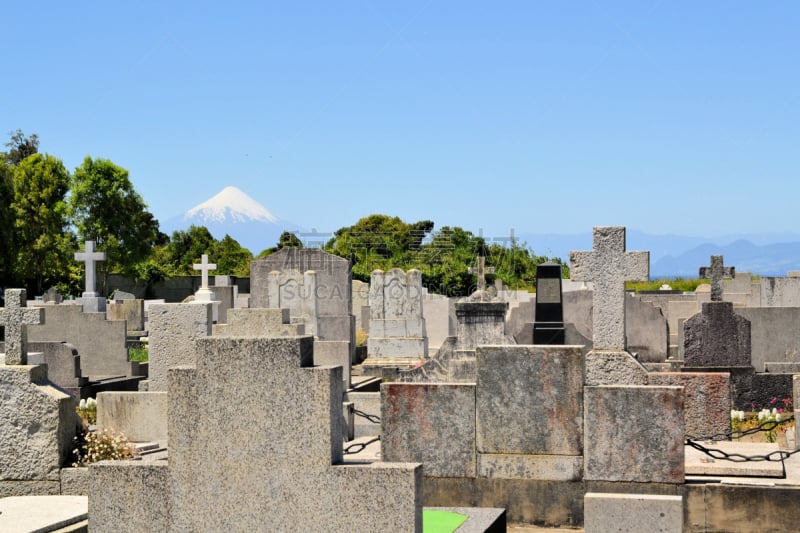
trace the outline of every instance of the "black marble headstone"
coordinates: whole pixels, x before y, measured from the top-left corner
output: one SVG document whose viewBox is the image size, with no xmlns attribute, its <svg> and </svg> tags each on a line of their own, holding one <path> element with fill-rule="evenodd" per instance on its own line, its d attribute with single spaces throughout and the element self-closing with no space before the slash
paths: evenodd
<svg viewBox="0 0 800 533">
<path fill-rule="evenodd" d="M 563 345 L 565 341 L 565 330 L 563 321 L 562 274 L 562 265 L 548 262 L 537 266 L 537 284 L 535 318 L 533 334 L 533 345 Z"/>
</svg>

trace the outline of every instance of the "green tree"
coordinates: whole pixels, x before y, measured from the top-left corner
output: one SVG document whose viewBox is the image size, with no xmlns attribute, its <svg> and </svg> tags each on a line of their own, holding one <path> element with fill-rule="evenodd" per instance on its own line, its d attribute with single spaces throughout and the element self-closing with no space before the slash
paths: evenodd
<svg viewBox="0 0 800 533">
<path fill-rule="evenodd" d="M 213 255 L 217 242 L 206 227 L 192 225 L 186 230 L 177 230 L 173 232 L 162 259 L 166 271 L 170 276 L 183 275 L 194 275 L 193 264 L 199 263 L 202 255 L 206 254 Z"/>
<path fill-rule="evenodd" d="M 301 248 L 304 246 L 301 240 L 294 233 L 287 231 L 283 231 L 280 236 L 278 242 L 275 246 L 262 250 L 257 257 L 258 259 L 262 259 L 270 255 L 283 248 Z"/>
<path fill-rule="evenodd" d="M 18 166 L 20 162 L 29 156 L 38 153 L 39 142 L 38 137 L 35 133 L 27 137 L 19 128 L 15 132 L 10 133 L 11 137 L 10 141 L 4 145 L 10 150 L 6 155 L 6 163 L 14 166 Z"/>
<path fill-rule="evenodd" d="M 331 253 L 351 259 L 353 263 L 353 277 L 367 282 L 373 269 L 385 270 L 393 267 L 406 268 L 414 264 L 421 249 L 423 240 L 433 229 L 435 223 L 426 220 L 410 224 L 403 222 L 400 218 L 379 214 L 373 214 L 359 220 L 352 226 L 342 228 L 336 231 L 333 238 L 326 244 L 325 249 Z"/>
<path fill-rule="evenodd" d="M 102 291 L 104 292 L 108 273 L 114 271 L 136 277 L 139 263 L 147 259 L 159 237 L 158 222 L 148 210 L 145 202 L 135 190 L 129 178 L 128 171 L 108 160 L 86 157 L 73 175 L 70 202 L 71 212 L 81 240 L 96 240 L 96 249 L 106 252 L 107 259 L 98 266 Z"/>
<path fill-rule="evenodd" d="M 38 294 L 42 293 L 45 283 L 52 284 L 63 282 L 67 278 L 76 244 L 75 236 L 68 229 L 68 208 L 65 197 L 69 189 L 70 177 L 62 162 L 54 157 L 37 153 L 22 159 L 13 171 L 12 182 L 14 192 L 11 207 L 14 219 L 16 259 L 15 268 L 17 278 Z"/>
<path fill-rule="evenodd" d="M 252 253 L 247 249 L 243 247 L 234 239 L 226 234 L 224 238 L 217 242 L 210 254 L 210 258 L 217 266 L 215 273 L 222 275 L 232 275 L 242 277 L 248 277 L 250 274 L 250 263 L 253 258 Z"/>
<path fill-rule="evenodd" d="M 14 276 L 13 269 L 15 261 L 14 230 L 14 213 L 11 207 L 14 199 L 13 182 L 14 169 L 7 161 L 6 153 L 0 153 L 0 286 L 5 287 L 14 284 Z"/>
</svg>

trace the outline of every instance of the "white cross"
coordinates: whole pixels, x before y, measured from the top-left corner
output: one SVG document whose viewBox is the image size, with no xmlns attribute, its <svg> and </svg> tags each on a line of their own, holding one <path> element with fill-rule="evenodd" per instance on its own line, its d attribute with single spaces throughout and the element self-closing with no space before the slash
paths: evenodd
<svg viewBox="0 0 800 533">
<path fill-rule="evenodd" d="M 103 252 L 95 252 L 95 241 L 85 241 L 85 252 L 80 252 L 75 254 L 75 260 L 85 262 L 85 291 L 83 294 L 84 297 L 92 297 L 97 296 L 95 274 L 96 262 L 101 261 L 105 261 L 107 255 Z"/>
<path fill-rule="evenodd" d="M 625 252 L 625 227 L 595 227 L 593 233 L 593 251 L 574 251 L 570 253 L 571 279 L 577 281 L 590 281 L 594 282 L 593 299 L 593 350 L 626 350 L 625 312 L 625 281 L 645 281 L 649 279 L 649 252 Z"/>
<path fill-rule="evenodd" d="M 208 257 L 206 253 L 201 256 L 201 264 L 193 264 L 193 269 L 201 271 L 201 290 L 205 289 L 206 291 L 208 288 L 208 273 L 212 270 L 216 270 L 217 265 L 212 263 L 208 263 Z"/>
<path fill-rule="evenodd" d="M 0 323 L 5 329 L 5 365 L 27 365 L 27 325 L 44 324 L 44 310 L 40 308 L 27 308 L 26 289 L 5 289 L 5 307 L 0 310 Z"/>
</svg>

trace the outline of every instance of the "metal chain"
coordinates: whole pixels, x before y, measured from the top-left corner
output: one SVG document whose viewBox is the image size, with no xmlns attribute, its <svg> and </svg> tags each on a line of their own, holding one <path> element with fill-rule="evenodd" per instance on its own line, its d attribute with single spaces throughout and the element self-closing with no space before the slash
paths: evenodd
<svg viewBox="0 0 800 533">
<path fill-rule="evenodd" d="M 343 454 L 354 454 L 358 453 L 362 451 L 371 444 L 380 440 L 379 435 L 370 440 L 365 442 L 357 443 L 352 444 L 343 449 Z"/>
<path fill-rule="evenodd" d="M 772 431 L 777 427 L 790 422 L 794 421 L 794 417 L 792 416 L 780 421 L 767 421 L 762 423 L 757 427 L 742 431 L 743 430 L 738 430 L 725 433 L 721 433 L 710 436 L 698 437 L 687 435 L 686 438 L 695 441 L 718 441 L 734 439 L 738 439 L 755 433 Z"/>
<path fill-rule="evenodd" d="M 768 421 L 764 422 L 757 427 L 742 431 L 740 430 L 717 434 L 712 436 L 699 438 L 687 435 L 686 440 L 687 445 L 715 459 L 736 462 L 781 462 L 795 454 L 799 453 L 800 449 L 789 452 L 784 450 L 777 450 L 765 455 L 746 456 L 738 453 L 729 453 L 716 448 L 708 448 L 695 441 L 710 441 L 715 442 L 732 439 L 738 439 L 745 436 L 761 432 L 769 432 L 782 425 L 793 421 L 795 417 L 790 417 L 780 421 Z"/>
<path fill-rule="evenodd" d="M 695 449 L 715 459 L 731 461 L 732 462 L 781 462 L 795 454 L 799 453 L 800 449 L 789 452 L 784 450 L 777 450 L 765 455 L 746 456 L 738 453 L 728 453 L 722 450 L 714 448 L 708 448 L 690 439 L 686 439 L 686 445 L 690 446 Z"/>
<path fill-rule="evenodd" d="M 381 420 L 379 416 L 375 415 L 368 414 L 354 408 L 353 410 L 354 415 L 362 417 L 366 419 L 370 422 L 376 424 L 380 424 Z"/>
</svg>

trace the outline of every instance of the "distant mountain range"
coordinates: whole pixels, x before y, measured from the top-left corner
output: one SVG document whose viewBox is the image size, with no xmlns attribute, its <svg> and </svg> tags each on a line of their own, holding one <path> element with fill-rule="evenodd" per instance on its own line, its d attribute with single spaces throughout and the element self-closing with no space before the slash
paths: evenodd
<svg viewBox="0 0 800 533">
<path fill-rule="evenodd" d="M 674 235 L 652 235 L 628 228 L 627 235 L 627 250 L 650 250 L 651 266 L 651 278 L 668 277 L 697 277 L 699 267 L 709 265 L 710 255 L 723 255 L 725 264 L 735 267 L 737 271 L 770 276 L 785 276 L 789 270 L 800 270 L 800 234 L 788 233 L 767 233 L 709 238 Z M 237 188 L 230 185 L 208 200 L 161 224 L 163 232 L 170 233 L 175 230 L 185 230 L 192 224 L 206 226 L 215 238 L 222 239 L 227 233 L 254 254 L 275 245 L 283 231 L 296 232 L 305 243 L 309 240 L 297 224 L 279 219 L 265 207 Z M 519 233 L 517 241 L 526 243 L 536 254 L 568 260 L 570 250 L 590 250 L 592 246 L 592 235 L 589 229 L 586 233 L 561 235 L 553 234 Z"/>
<path fill-rule="evenodd" d="M 789 270 L 800 270 L 800 234 L 784 233 L 769 233 L 709 238 L 674 235 L 652 235 L 629 229 L 627 233 L 627 249 L 651 251 L 651 278 L 668 277 L 697 277 L 700 266 L 709 266 L 710 255 L 723 255 L 725 265 L 734 266 L 738 272 L 748 272 L 765 276 L 785 276 Z M 538 255 L 568 259 L 570 250 L 590 250 L 592 246 L 592 236 L 590 231 L 584 234 L 561 235 L 524 233 L 519 235 L 519 240 L 526 243 Z"/>
<path fill-rule="evenodd" d="M 280 219 L 263 206 L 236 187 L 228 186 L 208 200 L 190 209 L 183 214 L 172 218 L 161 224 L 163 231 L 169 234 L 176 230 L 186 230 L 192 225 L 205 226 L 216 239 L 222 239 L 227 233 L 255 255 L 267 248 L 275 246 L 282 232 L 287 231 L 294 232 L 300 229 L 297 225 Z"/>
</svg>

